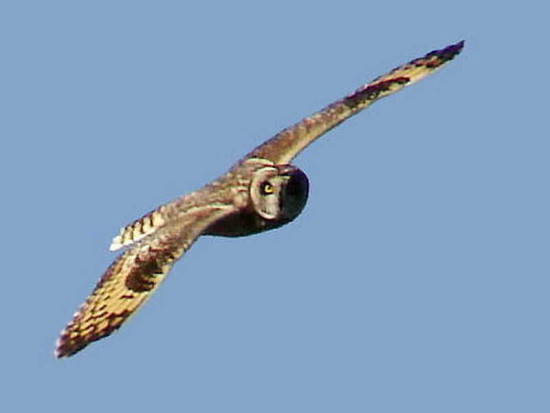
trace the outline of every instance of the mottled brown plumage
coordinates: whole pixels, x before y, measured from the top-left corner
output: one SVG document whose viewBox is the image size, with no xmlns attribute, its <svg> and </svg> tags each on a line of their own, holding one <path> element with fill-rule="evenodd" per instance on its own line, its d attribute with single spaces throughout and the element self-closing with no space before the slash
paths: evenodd
<svg viewBox="0 0 550 413">
<path fill-rule="evenodd" d="M 279 227 L 295 219 L 306 205 L 309 186 L 308 180 L 304 172 L 288 164 L 295 156 L 317 138 L 379 99 L 389 95 L 425 77 L 455 57 L 462 50 L 463 42 L 427 54 L 399 67 L 361 87 L 351 94 L 284 130 L 253 150 L 221 177 L 201 189 L 162 206 L 122 229 L 111 245 L 111 250 L 128 247 L 108 268 L 93 291 L 60 335 L 56 348 L 57 357 L 69 357 L 92 342 L 109 335 L 120 327 L 146 300 L 162 281 L 173 265 L 200 235 L 243 236 Z"/>
<path fill-rule="evenodd" d="M 57 356 L 70 356 L 91 342 L 107 336 L 120 327 L 151 294 L 164 279 L 174 262 L 189 248 L 192 243 L 210 223 L 235 210 L 230 206 L 199 207 L 188 211 L 178 220 L 173 221 L 170 226 L 161 229 L 147 243 L 138 243 L 118 257 L 109 267 L 102 277 L 94 290 L 77 312 L 59 338 L 56 351 Z"/>
</svg>

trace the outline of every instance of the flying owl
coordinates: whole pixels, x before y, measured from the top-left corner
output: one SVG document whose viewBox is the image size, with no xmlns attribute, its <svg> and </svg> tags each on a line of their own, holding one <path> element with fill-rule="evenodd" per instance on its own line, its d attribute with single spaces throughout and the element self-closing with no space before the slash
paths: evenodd
<svg viewBox="0 0 550 413">
<path fill-rule="evenodd" d="M 113 333 L 147 300 L 164 279 L 174 263 L 185 253 L 200 235 L 235 237 L 250 235 L 279 227 L 292 221 L 301 213 L 308 199 L 309 183 L 306 174 L 290 163 L 293 158 L 317 138 L 375 102 L 427 76 L 454 58 L 463 49 L 464 41 L 433 51 L 404 65 L 400 66 L 362 86 L 354 92 L 282 131 L 256 148 L 239 161 L 224 175 L 200 189 L 159 207 L 123 228 L 111 243 L 110 250 L 126 249 L 107 269 L 90 295 L 74 315 L 58 339 L 55 352 L 56 357 L 68 357 L 78 352 L 91 343 Z"/>
</svg>

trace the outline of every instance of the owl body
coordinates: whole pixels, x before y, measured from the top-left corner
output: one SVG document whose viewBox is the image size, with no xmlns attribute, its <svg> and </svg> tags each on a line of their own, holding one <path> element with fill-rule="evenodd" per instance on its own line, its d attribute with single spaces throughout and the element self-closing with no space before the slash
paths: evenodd
<svg viewBox="0 0 550 413">
<path fill-rule="evenodd" d="M 58 358 L 71 356 L 93 342 L 109 335 L 116 330 L 145 302 L 164 279 L 174 263 L 187 251 L 200 235 L 235 237 L 245 236 L 278 228 L 292 221 L 301 213 L 307 202 L 310 182 L 304 172 L 289 163 L 295 156 L 320 136 L 378 100 L 395 92 L 427 76 L 452 59 L 462 50 L 463 42 L 433 52 L 400 66 L 362 86 L 354 92 L 277 134 L 256 148 L 233 166 L 227 173 L 200 189 L 159 207 L 123 228 L 112 241 L 111 250 L 125 249 L 108 268 L 90 295 L 74 315 L 58 339 L 55 353 Z"/>
</svg>

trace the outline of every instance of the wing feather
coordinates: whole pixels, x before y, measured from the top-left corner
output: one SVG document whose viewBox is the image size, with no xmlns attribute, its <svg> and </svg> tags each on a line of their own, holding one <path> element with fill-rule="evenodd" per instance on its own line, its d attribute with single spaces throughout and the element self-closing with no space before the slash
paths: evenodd
<svg viewBox="0 0 550 413">
<path fill-rule="evenodd" d="M 245 158 L 260 158 L 267 159 L 277 164 L 287 164 L 300 152 L 312 142 L 325 133 L 378 100 L 398 91 L 407 86 L 427 76 L 451 60 L 463 49 L 464 41 L 439 50 L 435 50 L 422 57 L 400 66 L 364 85 L 351 94 L 335 102 L 318 112 L 290 127 L 285 129 L 248 154 Z"/>
<path fill-rule="evenodd" d="M 111 241 L 110 250 L 114 251 L 138 241 L 162 227 L 167 221 L 165 210 L 168 207 L 164 205 L 146 214 L 142 217 L 122 228 L 117 236 Z"/>
<path fill-rule="evenodd" d="M 179 221 L 170 224 L 139 242 L 118 257 L 109 267 L 103 275 L 95 288 L 62 332 L 57 342 L 55 353 L 57 357 L 68 357 L 81 350 L 92 342 L 107 336 L 117 330 L 151 295 L 165 278 L 175 261 L 179 259 L 208 225 L 235 211 L 232 207 L 215 206 L 190 209 Z"/>
</svg>

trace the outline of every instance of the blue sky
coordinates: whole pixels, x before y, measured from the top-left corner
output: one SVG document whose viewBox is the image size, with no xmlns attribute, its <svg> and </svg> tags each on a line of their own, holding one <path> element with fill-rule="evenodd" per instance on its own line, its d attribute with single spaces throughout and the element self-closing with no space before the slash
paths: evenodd
<svg viewBox="0 0 550 413">
<path fill-rule="evenodd" d="M 547 66 L 548 10 L 536 2 L 448 2 L 282 1 L 266 3 L 236 0 L 231 2 L 13 2 L 0 6 L 1 69 L 2 205 L 3 296 L 0 306 L 4 338 L 0 344 L 3 411 L 95 411 L 282 412 L 545 412 L 549 410 L 548 257 L 548 97 L 544 70 Z M 279 230 L 242 239 L 200 238 L 144 309 L 119 332 L 67 360 L 55 360 L 52 349 L 57 335 L 114 257 L 107 247 L 119 228 L 158 205 L 209 182 L 264 139 L 399 64 L 461 39 L 467 39 L 463 54 L 437 74 L 381 102 L 331 132 L 294 160 L 310 177 L 310 200 L 298 220 Z"/>
</svg>

